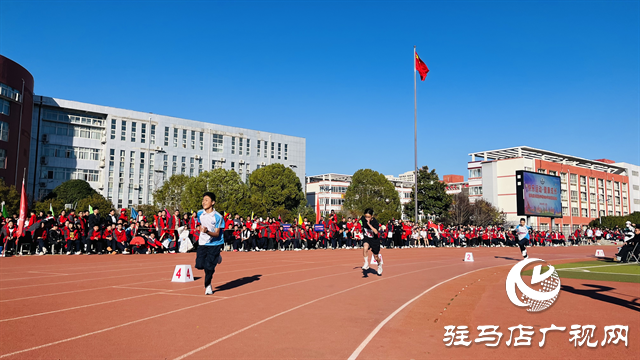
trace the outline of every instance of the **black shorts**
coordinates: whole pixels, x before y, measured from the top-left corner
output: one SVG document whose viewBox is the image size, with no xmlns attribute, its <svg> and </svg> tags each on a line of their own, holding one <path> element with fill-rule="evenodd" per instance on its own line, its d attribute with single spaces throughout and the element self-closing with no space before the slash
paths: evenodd
<svg viewBox="0 0 640 360">
<path fill-rule="evenodd" d="M 365 237 L 363 241 L 363 243 L 365 243 L 369 244 L 370 250 L 371 250 L 373 254 L 378 255 L 380 251 L 380 240 L 376 238 L 369 238 Z"/>
<path fill-rule="evenodd" d="M 197 255 L 196 259 L 195 268 L 201 270 L 215 271 L 215 267 L 216 267 L 218 263 L 218 259 L 223 245 L 207 246 L 203 245 L 197 247 Z"/>
</svg>

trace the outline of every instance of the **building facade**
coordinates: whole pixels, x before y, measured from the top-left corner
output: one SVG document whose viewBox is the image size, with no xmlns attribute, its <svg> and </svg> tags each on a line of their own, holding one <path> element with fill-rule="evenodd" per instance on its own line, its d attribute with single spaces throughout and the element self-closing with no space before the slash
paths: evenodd
<svg viewBox="0 0 640 360">
<path fill-rule="evenodd" d="M 624 162 L 618 162 L 612 164 L 619 167 L 625 168 L 629 177 L 630 193 L 629 193 L 631 201 L 630 208 L 630 213 L 636 212 L 640 212 L 640 166 Z"/>
<path fill-rule="evenodd" d="M 118 208 L 153 203 L 152 194 L 171 176 L 177 174 L 196 176 L 204 171 L 220 168 L 237 171 L 243 181 L 247 181 L 252 171 L 274 163 L 279 163 L 291 168 L 304 185 L 306 142 L 304 138 L 221 125 L 154 114 L 40 96 L 36 96 L 33 108 L 33 124 L 31 130 L 37 140 L 32 142 L 29 176 L 33 181 L 32 186 L 27 191 L 33 194 L 35 200 L 41 199 L 62 182 L 72 179 L 83 179 Z"/>
<path fill-rule="evenodd" d="M 317 200 L 319 203 L 320 211 L 323 216 L 333 210 L 338 213 L 343 210 L 344 197 L 352 179 L 352 175 L 336 174 L 330 173 L 306 177 L 306 193 L 308 204 L 315 206 Z M 402 216 L 405 220 L 404 209 L 404 205 L 410 202 L 411 198 L 411 193 L 414 185 L 413 181 L 404 181 L 399 179 L 393 180 L 390 179 L 399 195 L 402 208 Z"/>
<path fill-rule="evenodd" d="M 630 180 L 626 168 L 616 165 L 523 146 L 512 148 L 471 153 L 471 160 L 468 164 L 469 176 L 469 196 L 471 201 L 482 198 L 490 202 L 505 214 L 508 223 L 516 224 L 520 217 L 517 213 L 516 200 L 516 170 L 530 171 L 561 177 L 561 196 L 563 217 L 554 220 L 555 230 L 567 233 L 584 226 L 594 219 L 603 216 L 615 216 L 628 215 L 632 205 Z M 532 225 L 541 229 L 549 229 L 551 225 L 551 218 L 532 217 Z"/>
<path fill-rule="evenodd" d="M 31 140 L 34 80 L 32 75 L 20 65 L 0 54 L 0 177 L 7 184 L 19 187 L 26 169 L 29 165 L 29 160 Z M 24 182 L 28 184 L 27 178 Z"/>
</svg>

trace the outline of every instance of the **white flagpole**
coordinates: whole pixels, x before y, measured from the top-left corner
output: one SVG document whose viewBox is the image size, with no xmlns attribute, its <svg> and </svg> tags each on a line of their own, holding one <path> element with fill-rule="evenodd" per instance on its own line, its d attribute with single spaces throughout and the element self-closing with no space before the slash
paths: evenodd
<svg viewBox="0 0 640 360">
<path fill-rule="evenodd" d="M 416 47 L 414 44 L 413 54 L 414 76 L 414 158 L 415 162 L 414 173 L 414 202 L 415 216 L 414 220 L 417 225 L 418 221 L 418 198 L 417 194 L 418 190 L 418 172 L 417 149 L 417 91 L 416 82 L 417 84 L 416 75 L 416 60 L 417 58 Z"/>
</svg>

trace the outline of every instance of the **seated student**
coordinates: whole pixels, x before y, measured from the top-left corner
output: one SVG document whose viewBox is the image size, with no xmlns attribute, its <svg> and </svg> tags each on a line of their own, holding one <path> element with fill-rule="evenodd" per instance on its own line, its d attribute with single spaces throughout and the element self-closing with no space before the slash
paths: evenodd
<svg viewBox="0 0 640 360">
<path fill-rule="evenodd" d="M 287 230 L 286 232 L 281 224 L 276 232 L 276 241 L 279 248 L 282 251 L 288 250 L 288 248 L 291 242 L 290 239 L 290 234 Z"/>
<path fill-rule="evenodd" d="M 255 244 L 251 244 L 253 239 L 251 235 L 251 231 L 249 229 L 246 224 L 243 224 L 241 232 L 240 237 L 242 243 L 243 251 L 247 252 L 255 247 Z"/>
<path fill-rule="evenodd" d="M 315 230 L 314 232 L 310 224 L 307 225 L 306 226 L 305 233 L 305 237 L 307 244 L 307 249 L 316 249 L 317 242 Z"/>
<path fill-rule="evenodd" d="M 67 221 L 64 230 L 63 234 L 67 245 L 66 250 L 67 248 L 67 255 L 73 254 L 74 250 L 76 255 L 82 254 L 82 246 L 80 238 L 78 229 L 76 229 L 75 225 Z"/>
<path fill-rule="evenodd" d="M 103 234 L 98 224 L 95 224 L 88 234 L 86 246 L 86 254 L 88 255 L 94 253 L 101 254 L 103 246 Z M 93 252 L 92 250 L 93 247 Z"/>
<path fill-rule="evenodd" d="M 55 253 L 57 247 L 61 254 L 64 248 L 64 242 L 65 240 L 58 226 L 57 222 L 53 221 L 51 224 L 51 228 L 47 231 L 46 238 L 48 245 L 53 245 L 52 252 Z M 46 253 L 46 246 L 43 251 Z"/>
<path fill-rule="evenodd" d="M 620 262 L 627 262 L 628 254 L 632 251 L 634 251 L 634 255 L 638 256 L 640 252 L 640 245 L 636 246 L 640 241 L 640 227 L 634 227 L 627 221 L 627 227 L 625 233 L 625 244 L 620 249 L 620 250 L 616 256 L 616 260 Z M 633 227 L 633 237 L 631 237 L 631 231 L 628 231 Z"/>
<path fill-rule="evenodd" d="M 17 226 L 16 228 L 15 224 L 15 220 L 9 219 L 5 225 L 0 232 L 0 240 L 2 240 L 3 249 L 2 250 L 2 254 L 0 254 L 0 257 L 8 256 L 11 251 L 11 249 L 15 246 Z"/>
<path fill-rule="evenodd" d="M 38 244 L 38 248 L 36 254 L 38 255 L 42 255 L 46 254 L 47 250 L 45 242 L 46 240 L 47 235 L 47 231 L 45 222 L 40 222 L 39 226 L 33 233 L 33 238 Z"/>
<path fill-rule="evenodd" d="M 238 226 L 238 225 L 234 223 L 232 235 L 232 244 L 233 250 L 234 252 L 238 252 L 242 245 L 241 235 L 241 231 Z"/>
<path fill-rule="evenodd" d="M 149 235 L 143 235 L 145 238 L 149 247 L 146 254 L 155 253 L 161 253 L 165 251 L 165 249 L 162 243 L 158 241 L 156 237 L 156 233 L 152 231 L 147 234 Z M 179 253 L 179 241 L 172 241 L 173 247 L 166 249 L 171 253 Z"/>
<path fill-rule="evenodd" d="M 127 250 L 129 245 L 127 239 L 126 231 L 123 228 L 123 223 L 118 223 L 115 230 L 113 232 L 112 249 L 115 250 L 111 253 L 116 254 L 116 249 L 120 251 L 123 254 L 130 254 Z"/>
<path fill-rule="evenodd" d="M 108 224 L 103 232 L 103 248 L 106 248 L 107 252 L 108 253 L 112 253 L 115 249 L 111 246 L 113 241 L 113 231 L 115 228 L 115 223 L 111 223 L 109 224 Z"/>
</svg>

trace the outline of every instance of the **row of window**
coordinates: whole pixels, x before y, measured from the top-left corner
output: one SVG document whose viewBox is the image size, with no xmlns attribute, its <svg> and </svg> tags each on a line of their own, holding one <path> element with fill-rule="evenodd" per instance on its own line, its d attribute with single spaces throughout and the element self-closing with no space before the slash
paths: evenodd
<svg viewBox="0 0 640 360">
<path fill-rule="evenodd" d="M 57 123 L 49 122 L 43 122 L 43 128 L 44 134 L 53 134 L 63 136 L 76 137 L 83 138 L 100 140 L 102 136 L 102 130 L 96 128 L 90 127 L 66 124 Z"/>
<path fill-rule="evenodd" d="M 4 149 L 0 149 L 0 169 L 6 169 L 7 165 L 6 150 Z"/>
<path fill-rule="evenodd" d="M 0 99 L 0 113 L 9 116 L 10 114 L 10 101 L 4 99 Z"/>
<path fill-rule="evenodd" d="M 20 92 L 16 89 L 14 89 L 6 84 L 0 83 L 0 93 L 1 95 L 14 100 L 19 101 Z"/>
<path fill-rule="evenodd" d="M 49 120 L 61 122 L 67 122 L 84 125 L 89 125 L 101 127 L 105 127 L 104 119 L 92 117 L 84 115 L 77 115 L 69 113 L 56 110 L 48 109 L 43 109 L 43 113 L 42 116 L 43 120 Z"/>
<path fill-rule="evenodd" d="M 92 160 L 96 161 L 100 160 L 102 150 L 98 149 L 67 146 L 55 145 L 46 145 L 43 150 L 44 156 L 50 157 L 54 157 L 71 159 Z"/>
<path fill-rule="evenodd" d="M 347 187 L 345 186 L 320 186 L 319 189 L 320 192 L 329 192 L 342 193 L 346 193 Z"/>
<path fill-rule="evenodd" d="M 146 143 L 147 139 L 147 123 L 140 123 L 140 143 Z M 156 139 L 156 124 L 150 124 L 149 131 L 149 142 L 151 145 L 155 145 Z M 130 142 L 136 142 L 138 133 L 137 132 L 137 122 L 131 121 Z M 120 141 L 127 141 L 127 121 L 122 119 L 121 124 L 121 130 Z M 110 139 L 116 139 L 116 132 L 117 130 L 116 119 L 112 119 L 110 129 Z"/>
<path fill-rule="evenodd" d="M 41 167 L 41 179 L 55 180 L 59 180 L 63 181 L 79 179 L 84 180 L 88 182 L 100 182 L 100 171 L 98 170 L 68 168 L 67 168 Z"/>
</svg>

